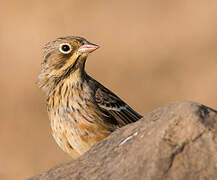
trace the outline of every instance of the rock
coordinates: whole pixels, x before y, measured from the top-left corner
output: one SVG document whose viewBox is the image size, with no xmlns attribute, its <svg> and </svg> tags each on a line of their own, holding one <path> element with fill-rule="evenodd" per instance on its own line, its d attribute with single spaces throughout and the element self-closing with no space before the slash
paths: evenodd
<svg viewBox="0 0 217 180">
<path fill-rule="evenodd" d="M 94 146 L 86 153 L 78 159 L 53 168 L 43 173 L 30 178 L 29 180 L 57 180 L 61 179 L 66 180 L 70 179 L 77 180 L 154 180 L 189 180 L 204 179 L 211 180 L 217 179 L 217 111 L 203 105 L 192 102 L 178 102 L 168 104 L 158 108 L 145 116 L 137 122 L 126 126 L 116 131 L 107 138 Z"/>
</svg>

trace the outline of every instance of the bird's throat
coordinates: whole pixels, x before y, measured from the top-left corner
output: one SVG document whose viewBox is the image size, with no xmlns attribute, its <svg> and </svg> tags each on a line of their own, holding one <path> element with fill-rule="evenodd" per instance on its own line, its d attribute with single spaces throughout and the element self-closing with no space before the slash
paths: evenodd
<svg viewBox="0 0 217 180">
<path fill-rule="evenodd" d="M 52 71 L 44 71 L 44 72 L 40 74 L 38 83 L 41 88 L 45 91 L 48 96 L 55 90 L 58 85 L 63 83 L 66 81 L 71 81 L 72 84 L 77 85 L 83 83 L 84 80 L 86 75 L 85 70 L 85 64 L 87 56 L 80 55 L 75 57 L 75 56 L 68 60 L 65 65 L 58 70 Z"/>
</svg>

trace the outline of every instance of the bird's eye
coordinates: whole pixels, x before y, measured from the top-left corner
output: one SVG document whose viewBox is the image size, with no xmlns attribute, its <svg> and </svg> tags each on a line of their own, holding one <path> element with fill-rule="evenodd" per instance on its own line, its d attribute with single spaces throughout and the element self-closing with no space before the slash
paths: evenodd
<svg viewBox="0 0 217 180">
<path fill-rule="evenodd" d="M 59 48 L 60 52 L 62 52 L 64 54 L 69 54 L 72 50 L 71 45 L 67 43 L 63 43 L 59 45 L 61 46 Z"/>
</svg>

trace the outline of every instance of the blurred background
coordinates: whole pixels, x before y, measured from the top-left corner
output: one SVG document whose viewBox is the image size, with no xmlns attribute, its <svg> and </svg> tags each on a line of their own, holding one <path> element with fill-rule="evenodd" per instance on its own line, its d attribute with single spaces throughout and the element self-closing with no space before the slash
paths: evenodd
<svg viewBox="0 0 217 180">
<path fill-rule="evenodd" d="M 1 96 L 0 105 L 1 116 L 0 123 L 0 179 L 24 179 L 61 163 L 71 160 L 69 156 L 59 149 L 50 134 L 50 127 L 45 104 L 45 96 L 35 83 L 40 70 L 40 65 L 42 58 L 42 47 L 47 42 L 61 36 L 74 35 L 83 36 L 93 43 L 99 44 L 101 48 L 89 56 L 86 67 L 88 73 L 117 94 L 139 112 L 145 114 L 164 104 L 174 101 L 192 100 L 217 109 L 217 1 L 190 0 L 167 0 L 161 1 L 153 0 L 133 1 L 127 0 L 111 1 L 101 0 L 82 1 L 76 0 L 65 0 L 61 1 L 53 0 L 43 0 L 31 1 L 25 0 L 13 1 L 1 1 L 0 14 L 0 69 L 0 92 Z"/>
</svg>

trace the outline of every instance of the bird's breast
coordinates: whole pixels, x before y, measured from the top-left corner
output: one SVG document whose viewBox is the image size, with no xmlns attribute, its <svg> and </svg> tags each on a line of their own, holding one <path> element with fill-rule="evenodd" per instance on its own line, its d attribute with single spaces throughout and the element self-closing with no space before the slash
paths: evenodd
<svg viewBox="0 0 217 180">
<path fill-rule="evenodd" d="M 75 117 L 79 115 L 77 114 L 83 114 L 88 113 L 83 111 L 87 111 L 91 109 L 90 107 L 93 106 L 93 102 L 91 93 L 91 89 L 88 87 L 86 83 L 77 83 L 79 82 L 74 83 L 71 81 L 64 81 L 64 82 L 58 85 L 55 89 L 52 94 L 48 99 L 48 112 L 56 116 L 58 116 L 65 122 L 70 120 L 73 121 L 77 121 Z M 69 116 L 70 114 L 70 118 L 64 116 Z M 64 118 L 62 119 L 62 117 L 66 117 Z"/>
<path fill-rule="evenodd" d="M 70 145 L 80 153 L 82 154 L 94 144 L 104 138 L 108 136 L 110 133 L 105 126 L 102 125 L 103 119 L 94 101 L 92 92 L 87 83 L 79 84 L 74 84 L 73 85 L 71 81 L 67 81 L 62 84 L 59 84 L 53 93 L 48 99 L 48 110 L 49 116 L 51 123 L 52 133 L 55 139 L 61 148 L 66 146 L 61 145 L 63 137 L 66 137 Z"/>
</svg>

